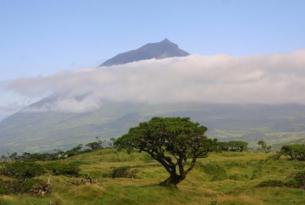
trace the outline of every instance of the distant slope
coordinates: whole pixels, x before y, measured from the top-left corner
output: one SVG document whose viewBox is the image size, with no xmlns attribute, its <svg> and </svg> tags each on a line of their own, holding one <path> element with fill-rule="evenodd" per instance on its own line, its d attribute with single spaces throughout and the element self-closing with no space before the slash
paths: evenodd
<svg viewBox="0 0 305 205">
<path fill-rule="evenodd" d="M 135 50 L 128 51 L 117 55 L 114 57 L 106 61 L 102 64 L 99 66 L 108 66 L 122 64 L 149 59 L 159 59 L 171 57 L 180 57 L 189 55 L 190 54 L 185 51 L 181 50 L 176 44 L 172 42 L 167 39 L 163 39 L 165 40 L 155 43 L 149 43 Z"/>
<path fill-rule="evenodd" d="M 186 116 L 205 125 L 209 128 L 209 136 L 225 139 L 244 139 L 255 144 L 258 139 L 265 139 L 272 144 L 305 138 L 305 106 L 299 105 L 241 105 L 219 104 L 193 104 L 195 103 L 156 105 L 117 103 L 105 103 L 103 107 L 97 111 L 84 113 L 35 112 L 20 112 L 8 118 L 0 123 L 0 150 L 2 153 L 8 151 L 35 151 L 48 150 L 56 148 L 65 148 L 70 147 L 79 143 L 84 143 L 92 140 L 97 136 L 102 136 L 107 138 L 119 136 L 127 132 L 129 128 L 136 125 L 141 121 L 147 120 L 154 116 Z"/>
</svg>

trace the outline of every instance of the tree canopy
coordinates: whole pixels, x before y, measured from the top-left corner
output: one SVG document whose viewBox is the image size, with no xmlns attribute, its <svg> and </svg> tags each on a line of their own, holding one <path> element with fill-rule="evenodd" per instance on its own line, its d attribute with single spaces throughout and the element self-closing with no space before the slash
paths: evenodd
<svg viewBox="0 0 305 205">
<path fill-rule="evenodd" d="M 249 148 L 247 148 L 248 143 L 243 141 L 230 141 L 226 142 L 217 142 L 216 151 L 224 151 L 241 152 L 245 151 Z"/>
<path fill-rule="evenodd" d="M 197 158 L 206 156 L 212 145 L 213 141 L 208 139 L 205 135 L 207 128 L 197 123 L 192 122 L 189 118 L 173 117 L 164 117 L 166 118 L 155 117 L 149 121 L 140 123 L 137 127 L 131 128 L 128 133 L 119 138 L 115 142 L 115 146 L 130 150 L 128 151 L 134 150 L 147 152 L 151 157 L 159 162 L 166 170 L 170 175 L 168 179 L 161 183 L 161 185 L 173 185 L 175 186 L 184 179 L 188 173 L 192 170 L 195 165 Z"/>
<path fill-rule="evenodd" d="M 270 145 L 268 146 L 266 142 L 262 140 L 260 140 L 259 142 L 258 140 L 258 145 L 262 147 L 261 148 L 265 153 L 269 153 L 271 150 L 271 146 Z"/>
</svg>

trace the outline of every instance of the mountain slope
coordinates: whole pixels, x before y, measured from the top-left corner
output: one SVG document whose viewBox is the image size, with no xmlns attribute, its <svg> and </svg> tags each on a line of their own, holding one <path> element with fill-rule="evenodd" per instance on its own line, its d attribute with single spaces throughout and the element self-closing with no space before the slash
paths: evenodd
<svg viewBox="0 0 305 205">
<path fill-rule="evenodd" d="M 149 43 L 135 50 L 128 51 L 117 55 L 114 57 L 106 61 L 102 64 L 99 66 L 108 66 L 122 64 L 149 59 L 159 59 L 171 57 L 180 57 L 189 55 L 190 54 L 185 51 L 181 50 L 177 45 L 167 39 L 163 39 L 165 40 L 155 43 Z"/>
<path fill-rule="evenodd" d="M 33 151 L 50 150 L 56 148 L 64 149 L 80 143 L 85 143 L 92 140 L 97 136 L 108 138 L 119 136 L 127 132 L 129 128 L 134 126 L 141 121 L 147 120 L 154 116 L 181 116 L 190 117 L 194 120 L 206 125 L 209 129 L 209 136 L 225 139 L 244 139 L 254 144 L 260 139 L 265 139 L 269 142 L 274 143 L 283 142 L 305 138 L 305 127 L 303 123 L 305 120 L 305 106 L 297 105 L 242 105 L 220 104 L 197 104 L 193 103 L 179 104 L 163 104 L 155 105 L 139 104 L 117 103 L 105 103 L 102 108 L 93 112 L 81 113 L 39 112 L 20 112 L 3 121 L 0 125 L 0 149 L 2 153 L 8 151 Z"/>
</svg>

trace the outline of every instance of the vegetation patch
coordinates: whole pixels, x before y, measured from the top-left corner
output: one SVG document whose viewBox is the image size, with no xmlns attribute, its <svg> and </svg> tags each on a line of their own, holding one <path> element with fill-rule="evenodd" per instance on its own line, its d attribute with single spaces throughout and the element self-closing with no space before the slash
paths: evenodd
<svg viewBox="0 0 305 205">
<path fill-rule="evenodd" d="M 136 175 L 138 171 L 137 169 L 132 169 L 128 167 L 119 167 L 114 169 L 113 169 L 111 173 L 111 177 L 114 178 L 136 178 Z"/>
<path fill-rule="evenodd" d="M 16 162 L 5 163 L 3 167 L 0 172 L 3 175 L 20 179 L 23 179 L 30 178 L 42 175 L 46 172 L 44 168 L 44 167 L 39 164 L 32 162 L 14 161 Z"/>
<path fill-rule="evenodd" d="M 51 191 L 50 188 L 45 188 L 50 186 L 48 184 L 43 181 L 39 179 L 16 180 L 15 179 L 13 180 L 0 180 L 0 194 L 17 194 L 30 193 L 34 195 L 38 195 L 42 193 L 43 192 L 40 190 L 45 190 L 45 193 L 49 193 Z"/>
<path fill-rule="evenodd" d="M 303 171 L 297 173 L 291 177 L 289 177 L 286 181 L 274 180 L 269 180 L 261 182 L 258 186 L 259 187 L 284 187 L 298 188 L 305 189 L 305 171 Z"/>
<path fill-rule="evenodd" d="M 286 183 L 280 180 L 268 180 L 264 181 L 257 185 L 257 187 L 281 187 L 286 186 Z"/>
<path fill-rule="evenodd" d="M 305 189 L 305 171 L 301 171 L 303 172 L 299 172 L 294 175 L 291 180 L 290 179 L 287 183 L 288 186 L 292 187 Z"/>
<path fill-rule="evenodd" d="M 280 154 L 288 157 L 289 159 L 294 160 L 305 161 L 305 144 L 292 144 L 290 145 L 284 145 L 281 149 Z"/>
<path fill-rule="evenodd" d="M 248 143 L 243 141 L 231 141 L 227 142 L 217 142 L 216 149 L 216 151 L 220 151 L 218 152 L 224 151 L 241 152 L 246 151 L 248 148 Z"/>
<path fill-rule="evenodd" d="M 211 176 L 211 180 L 214 181 L 227 179 L 227 177 L 228 177 L 225 169 L 221 166 L 217 164 L 213 163 L 209 163 L 207 164 L 203 164 L 200 166 L 203 171 L 210 176 Z"/>
<path fill-rule="evenodd" d="M 50 171 L 53 175 L 57 175 L 72 176 L 79 176 L 80 170 L 79 165 L 75 163 L 67 163 L 57 162 L 53 162 L 45 165 L 46 169 Z"/>
</svg>

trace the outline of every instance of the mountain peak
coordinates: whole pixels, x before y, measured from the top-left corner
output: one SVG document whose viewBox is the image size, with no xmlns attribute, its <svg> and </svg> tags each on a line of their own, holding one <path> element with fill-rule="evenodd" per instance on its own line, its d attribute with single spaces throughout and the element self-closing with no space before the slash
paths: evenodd
<svg viewBox="0 0 305 205">
<path fill-rule="evenodd" d="M 106 61 L 102 64 L 99 66 L 110 66 L 115 65 L 124 64 L 137 61 L 151 59 L 159 59 L 173 57 L 180 57 L 189 55 L 189 53 L 179 48 L 178 45 L 165 38 L 165 39 L 159 42 L 153 43 L 149 43 L 137 49 L 128 51 L 123 53 L 121 53 Z"/>
<path fill-rule="evenodd" d="M 165 39 L 160 42 L 162 43 L 173 43 L 171 41 L 166 38 Z"/>
</svg>

